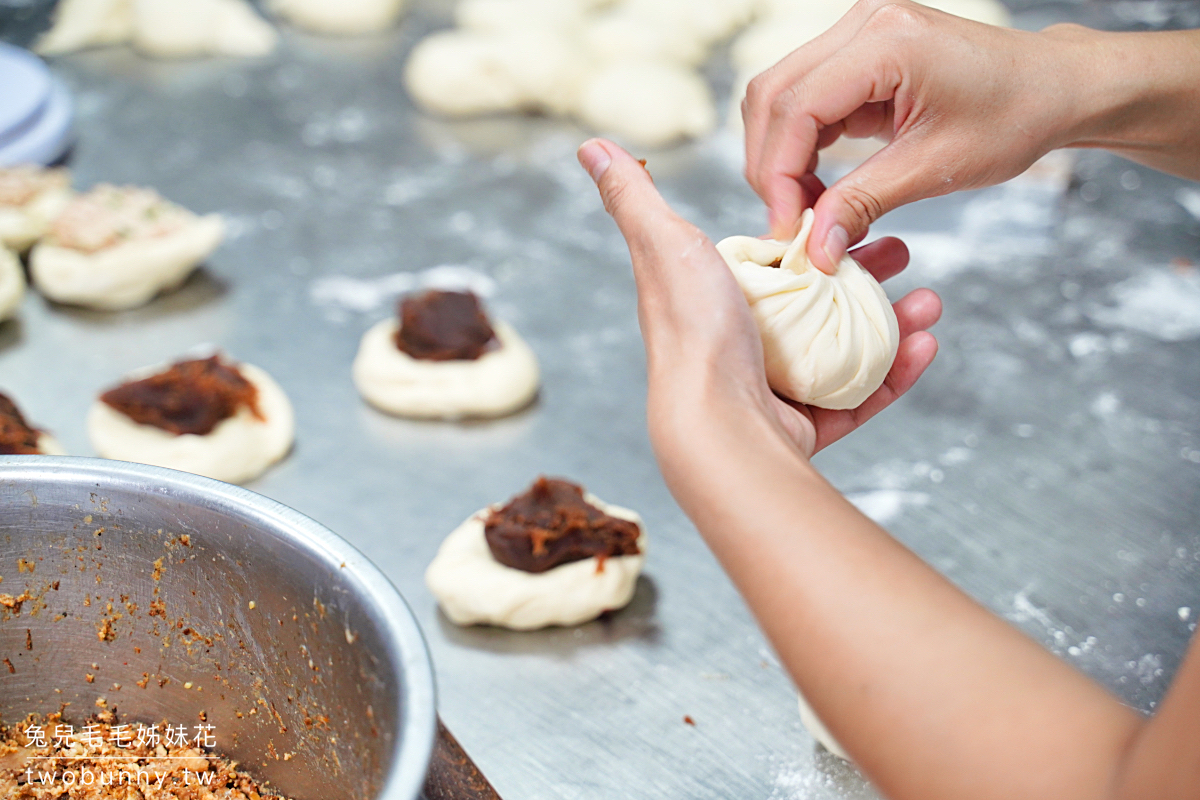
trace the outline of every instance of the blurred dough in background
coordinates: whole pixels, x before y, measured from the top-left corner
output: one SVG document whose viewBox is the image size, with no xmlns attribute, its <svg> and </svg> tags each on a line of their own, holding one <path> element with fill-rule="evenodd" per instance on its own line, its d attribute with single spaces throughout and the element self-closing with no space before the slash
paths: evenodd
<svg viewBox="0 0 1200 800">
<path fill-rule="evenodd" d="M 45 234 L 52 223 L 71 201 L 73 194 L 68 170 L 61 168 L 49 169 L 34 165 L 21 165 L 8 168 L 0 168 L 0 245 L 21 252 L 27 249 Z"/>
<path fill-rule="evenodd" d="M 273 51 L 278 35 L 271 25 L 259 16 L 245 0 L 62 0 L 57 8 L 53 27 L 35 46 L 35 51 L 43 55 L 55 55 L 89 48 L 128 43 L 145 55 L 160 58 L 182 58 L 209 55 L 224 55 L 248 57 L 263 56 Z"/>
<path fill-rule="evenodd" d="M 0 322 L 10 318 L 19 306 L 25 291 L 25 281 L 23 272 L 18 255 L 0 245 Z"/>
<path fill-rule="evenodd" d="M 376 32 L 388 29 L 396 23 L 406 6 L 406 0 L 270 0 L 269 6 L 270 10 L 298 26 L 317 33 L 348 35 Z"/>
<path fill-rule="evenodd" d="M 707 81 L 699 71 L 719 44 L 741 31 L 730 52 L 736 76 L 729 119 L 735 128 L 741 125 L 740 104 L 750 79 L 832 26 L 853 4 L 853 0 L 461 0 L 455 11 L 456 29 L 434 33 L 418 44 L 410 56 L 405 79 L 413 98 L 428 111 L 454 117 L 517 111 L 573 116 L 594 129 L 639 146 L 661 146 L 709 133 L 718 117 Z M 1007 24 L 1009 15 L 999 0 L 933 0 L 927 5 L 990 24 Z"/>
</svg>

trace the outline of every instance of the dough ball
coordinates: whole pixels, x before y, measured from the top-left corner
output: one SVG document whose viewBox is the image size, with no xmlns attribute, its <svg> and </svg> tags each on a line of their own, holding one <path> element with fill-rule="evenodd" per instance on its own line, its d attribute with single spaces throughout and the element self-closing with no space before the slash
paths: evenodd
<svg viewBox="0 0 1200 800">
<path fill-rule="evenodd" d="M 587 124 L 600 131 L 615 135 L 637 145 L 650 147 L 666 145 L 683 138 L 700 136 L 709 132 L 715 124 L 715 110 L 709 89 L 702 77 L 692 70 L 666 63 L 640 62 L 613 64 L 599 71 L 587 82 L 580 99 L 579 115 Z"/>
<path fill-rule="evenodd" d="M 665 14 L 655 12 L 653 7 L 638 11 L 627 6 L 621 6 L 610 12 L 597 16 L 587 26 L 584 33 L 584 42 L 590 55 L 602 63 L 641 61 L 664 61 L 685 66 L 696 67 L 708 57 L 709 43 L 689 26 L 672 19 Z"/>
<path fill-rule="evenodd" d="M 845 760 L 850 760 L 849 756 L 824 725 L 806 700 L 803 694 L 799 694 L 799 712 L 802 723 L 811 736 L 830 753 Z"/>
<path fill-rule="evenodd" d="M 4 247 L 0 246 L 0 322 L 12 317 L 22 301 L 25 290 L 25 280 L 23 270 L 17 255 Z"/>
<path fill-rule="evenodd" d="M 48 169 L 32 165 L 0 168 L 0 245 L 22 253 L 45 234 L 53 221 L 72 200 L 69 171 L 61 168 Z"/>
<path fill-rule="evenodd" d="M 144 54 L 160 58 L 178 58 L 214 54 L 253 57 L 269 54 L 275 47 L 277 35 L 273 27 L 260 17 L 242 0 L 134 0 L 133 46 Z"/>
<path fill-rule="evenodd" d="M 133 33 L 133 0 L 61 0 L 56 7 L 53 26 L 37 43 L 33 50 L 43 55 L 56 55 L 93 47 L 119 44 L 129 41 Z"/>
<path fill-rule="evenodd" d="M 740 236 L 723 240 L 716 246 L 731 268 L 746 297 L 759 328 L 763 344 L 768 382 L 772 389 L 795 401 L 827 409 L 849 409 L 858 407 L 881 386 L 895 358 L 899 342 L 898 320 L 880 284 L 850 256 L 843 257 L 834 276 L 828 276 L 809 263 L 805 250 L 814 215 L 811 209 L 804 211 L 800 233 L 791 244 Z M 782 258 L 780 267 L 768 266 Z"/>
<path fill-rule="evenodd" d="M 474 514 L 447 537 L 425 574 L 426 584 L 448 617 L 457 625 L 489 624 L 519 630 L 530 630 L 554 625 L 567 626 L 579 624 L 595 618 L 606 611 L 622 608 L 632 599 L 645 556 L 646 536 L 643 528 L 638 543 L 639 554 L 604 559 L 602 571 L 595 557 L 560 565 L 541 573 L 531 573 L 505 566 L 494 559 L 485 537 L 485 521 L 490 509 L 484 509 Z M 589 503 L 611 516 L 632 521 L 642 528 L 640 516 L 629 509 L 608 505 L 590 494 L 585 496 Z"/>
<path fill-rule="evenodd" d="M 406 83 L 414 99 L 427 110 L 450 116 L 466 116 L 520 110 L 548 110 L 564 113 L 573 106 L 586 65 L 578 48 L 572 48 L 570 40 L 549 29 L 530 29 L 493 32 L 457 31 L 438 33 L 426 38 L 413 50 L 406 68 Z"/>
<path fill-rule="evenodd" d="M 317 33 L 344 35 L 372 33 L 388 29 L 396 23 L 406 6 L 406 0 L 271 0 L 270 7 L 272 11 L 301 27 Z"/>
<path fill-rule="evenodd" d="M 588 12 L 603 4 L 605 0 L 461 0 L 455 8 L 455 20 L 459 28 L 490 32 L 546 27 L 569 29 L 579 25 Z"/>
<path fill-rule="evenodd" d="M 294 413 L 290 402 L 280 386 L 263 369 L 247 364 L 237 364 L 237 369 L 257 390 L 257 403 L 263 419 L 257 418 L 249 408 L 241 407 L 235 415 L 220 422 L 210 433 L 174 435 L 155 426 L 138 423 L 99 400 L 95 401 L 88 412 L 87 427 L 90 440 L 98 455 L 105 458 L 155 465 L 209 477 L 231 483 L 243 483 L 258 476 L 288 453 L 294 440 Z M 141 379 L 162 371 L 166 365 L 139 371 L 126 380 Z"/>
<path fill-rule="evenodd" d="M 394 343 L 399 321 L 390 318 L 373 326 L 364 336 L 353 365 L 353 380 L 361 395 L 372 405 L 387 413 L 414 418 L 454 419 L 477 417 L 499 417 L 520 409 L 532 401 L 538 391 L 539 371 L 535 355 L 511 326 L 495 319 L 492 324 L 501 346 L 474 360 L 431 361 L 415 359 L 400 350 Z"/>
<path fill-rule="evenodd" d="M 54 223 L 49 234 L 30 253 L 30 272 L 35 287 L 45 296 L 57 302 L 108 310 L 128 309 L 145 304 L 158 293 L 177 287 L 213 252 L 223 239 L 224 225 L 220 215 L 197 216 L 163 200 L 149 190 L 102 185 L 75 199 Z"/>
</svg>

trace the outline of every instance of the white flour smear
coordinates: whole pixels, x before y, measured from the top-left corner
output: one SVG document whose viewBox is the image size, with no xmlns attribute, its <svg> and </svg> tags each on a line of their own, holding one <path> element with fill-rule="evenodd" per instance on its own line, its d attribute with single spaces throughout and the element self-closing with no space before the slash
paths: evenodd
<svg viewBox="0 0 1200 800">
<path fill-rule="evenodd" d="M 878 490 L 849 494 L 845 497 L 864 514 L 879 524 L 886 524 L 909 508 L 926 506 L 931 498 L 927 493 L 887 489 Z"/>
<path fill-rule="evenodd" d="M 1159 269 L 1147 271 L 1114 285 L 1110 291 L 1115 306 L 1094 306 L 1086 311 L 1087 315 L 1098 324 L 1135 330 L 1164 341 L 1181 341 L 1200 337 L 1200 273 L 1179 274 L 1173 271 Z"/>
<path fill-rule="evenodd" d="M 426 289 L 437 289 L 449 291 L 471 291 L 483 298 L 493 295 L 496 289 L 495 281 L 488 275 L 469 267 L 458 265 L 441 265 L 421 272 L 400 272 L 372 278 L 361 278 L 338 275 L 317 278 L 310 286 L 310 297 L 314 304 L 338 312 L 370 313 L 407 292 Z"/>
</svg>

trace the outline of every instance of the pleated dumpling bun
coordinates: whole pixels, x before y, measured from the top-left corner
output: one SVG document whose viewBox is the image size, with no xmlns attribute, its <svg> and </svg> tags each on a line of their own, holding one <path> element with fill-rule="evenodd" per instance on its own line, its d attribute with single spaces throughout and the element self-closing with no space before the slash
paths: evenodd
<svg viewBox="0 0 1200 800">
<path fill-rule="evenodd" d="M 730 267 L 744 293 L 760 331 L 764 350 L 768 382 L 772 389 L 793 401 L 828 409 L 857 408 L 881 386 L 894 361 L 899 343 L 898 320 L 879 282 L 848 255 L 841 260 L 835 275 L 827 275 L 808 262 L 806 247 L 814 216 L 811 208 L 803 213 L 799 235 L 790 243 L 739 236 L 723 239 L 716 247 Z"/>
</svg>

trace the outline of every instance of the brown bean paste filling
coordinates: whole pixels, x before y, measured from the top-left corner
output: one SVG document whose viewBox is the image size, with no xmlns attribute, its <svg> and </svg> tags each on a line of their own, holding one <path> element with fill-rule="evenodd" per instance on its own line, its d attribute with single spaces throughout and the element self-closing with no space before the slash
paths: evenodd
<svg viewBox="0 0 1200 800">
<path fill-rule="evenodd" d="M 400 327 L 395 337 L 397 348 L 414 359 L 437 361 L 462 360 L 475 360 L 498 345 L 495 333 L 477 298 L 473 293 L 431 290 L 404 298 L 399 305 Z"/>
<path fill-rule="evenodd" d="M 40 431 L 30 427 L 13 401 L 5 395 L 0 394 L 0 454 L 10 455 L 29 454 L 37 454 L 41 452 L 38 446 Z"/>
<path fill-rule="evenodd" d="M 138 423 L 153 426 L 176 435 L 188 434 L 207 435 L 222 421 L 235 415 L 242 406 L 247 407 L 257 419 L 264 419 L 259 409 L 257 388 L 234 367 L 221 361 L 220 355 L 209 358 L 177 362 L 165 371 L 141 380 L 125 383 L 106 392 L 100 397 L 101 401 Z"/>
<path fill-rule="evenodd" d="M 491 511 L 485 522 L 485 536 L 492 555 L 501 564 L 530 573 L 541 573 L 560 565 L 595 557 L 600 560 L 599 570 L 608 557 L 638 554 L 639 528 L 634 522 L 609 515 L 585 501 L 582 487 L 566 481 L 540 477 L 527 492 L 514 498 L 500 509 Z"/>
</svg>

